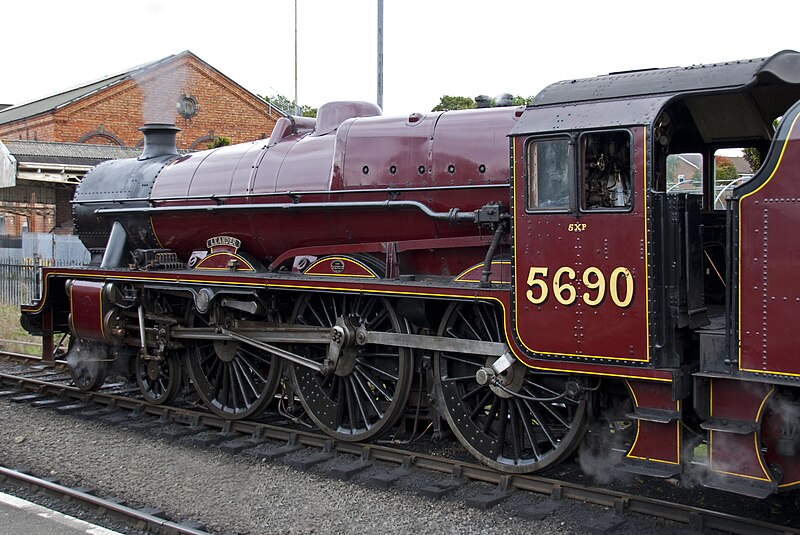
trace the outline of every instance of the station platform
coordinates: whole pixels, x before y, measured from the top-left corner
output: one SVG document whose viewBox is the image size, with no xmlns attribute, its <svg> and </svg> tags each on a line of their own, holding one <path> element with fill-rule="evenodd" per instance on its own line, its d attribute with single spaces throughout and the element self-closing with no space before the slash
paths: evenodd
<svg viewBox="0 0 800 535">
<path fill-rule="evenodd" d="M 0 493 L 0 535 L 17 535 L 26 534 L 49 535 L 75 535 L 79 534 L 100 535 L 123 535 L 115 531 L 104 528 L 7 494 Z"/>
</svg>

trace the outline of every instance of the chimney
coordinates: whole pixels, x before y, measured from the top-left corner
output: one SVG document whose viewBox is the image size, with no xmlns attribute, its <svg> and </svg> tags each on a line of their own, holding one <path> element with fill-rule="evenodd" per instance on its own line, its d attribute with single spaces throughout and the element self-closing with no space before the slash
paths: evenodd
<svg viewBox="0 0 800 535">
<path fill-rule="evenodd" d="M 159 123 L 148 123 L 138 129 L 143 133 L 144 139 L 144 145 L 142 154 L 137 159 L 144 160 L 157 157 L 170 155 L 174 156 L 178 154 L 176 143 L 176 134 L 181 130 L 173 124 Z"/>
</svg>

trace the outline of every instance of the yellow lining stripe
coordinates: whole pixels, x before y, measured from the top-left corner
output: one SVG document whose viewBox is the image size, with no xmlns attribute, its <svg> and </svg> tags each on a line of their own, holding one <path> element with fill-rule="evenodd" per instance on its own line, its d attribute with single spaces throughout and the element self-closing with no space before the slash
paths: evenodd
<svg viewBox="0 0 800 535">
<path fill-rule="evenodd" d="M 764 464 L 763 457 L 758 440 L 759 432 L 753 431 L 754 441 L 754 446 L 760 466 L 766 477 L 764 478 L 727 471 L 713 469 L 713 436 L 716 431 L 709 431 L 709 466 L 712 471 L 722 474 L 736 476 L 754 480 L 771 482 L 772 479 Z M 755 421 L 760 422 L 762 417 L 762 413 L 768 400 L 775 391 L 775 387 L 773 384 L 770 389 L 764 396 L 757 412 Z M 709 417 L 713 416 L 713 388 L 714 380 L 710 380 L 709 395 Z"/>
<path fill-rule="evenodd" d="M 738 268 L 738 337 L 737 345 L 739 370 L 748 372 L 796 377 L 800 377 L 798 373 L 781 372 L 746 368 L 742 366 L 742 271 L 742 237 L 743 233 L 742 226 L 742 215 L 743 201 L 748 197 L 756 193 L 766 186 L 772 179 L 775 175 L 780 167 L 787 147 L 792 135 L 800 114 L 797 114 L 793 120 L 779 156 L 776 164 L 769 177 L 755 190 L 740 197 L 738 209 L 739 213 L 738 230 L 738 245 L 739 249 Z"/>
<path fill-rule="evenodd" d="M 103 275 L 105 281 L 122 280 L 131 280 L 143 282 L 165 282 L 195 284 L 233 285 L 276 290 L 309 290 L 372 294 L 382 294 L 391 293 L 397 295 L 406 295 L 420 297 L 437 297 L 462 300 L 480 300 L 497 302 L 503 310 L 504 328 L 508 333 L 507 315 L 504 303 L 497 297 L 477 295 L 464 295 L 448 293 L 429 293 L 392 291 L 364 288 L 349 288 L 294 284 L 280 285 L 261 282 L 222 281 L 192 277 L 177 277 L 173 278 L 159 277 L 149 277 L 118 275 L 111 276 Z M 630 374 L 617 374 L 605 372 L 567 369 L 528 364 L 515 350 L 514 343 L 509 343 L 509 349 L 522 364 L 531 369 L 556 373 L 578 373 L 584 375 L 612 377 L 660 382 L 672 382 L 672 378 L 643 376 Z M 94 277 L 99 276 L 94 273 L 82 274 L 71 271 L 48 271 L 46 278 L 61 275 L 74 277 Z M 25 309 L 26 313 L 37 313 L 41 311 L 46 300 L 46 294 L 49 284 L 44 284 L 45 292 L 36 307 Z M 558 361 L 562 364 L 590 365 L 593 363 Z M 641 368 L 642 371 L 653 371 L 648 368 Z"/>
<path fill-rule="evenodd" d="M 70 287 L 69 299 L 70 303 L 70 317 L 69 326 L 72 334 L 77 334 L 74 322 L 75 315 L 74 310 L 74 299 L 73 295 L 74 287 L 74 282 Z M 100 327 L 101 336 L 106 339 L 104 328 L 103 294 L 104 282 L 100 283 L 99 291 Z M 42 302 L 44 302 L 43 298 Z"/>
<path fill-rule="evenodd" d="M 225 255 L 234 257 L 236 259 L 242 261 L 246 265 L 248 269 L 235 271 L 256 271 L 254 267 L 246 260 L 240 256 L 234 253 L 223 252 L 221 253 L 214 253 L 205 257 L 201 259 L 198 263 L 193 269 L 213 270 L 226 271 L 231 271 L 226 267 L 202 267 L 203 263 L 212 258 Z"/>
<path fill-rule="evenodd" d="M 637 432 L 633 443 L 629 451 L 626 455 L 627 458 L 649 461 L 673 465 L 680 465 L 681 453 L 681 427 L 679 422 L 675 422 L 677 438 L 677 462 L 658 459 L 653 458 L 649 458 L 633 455 L 630 452 L 634 451 L 640 434 L 640 426 L 641 420 L 637 420 Z M 635 405 L 634 409 L 639 406 L 638 400 L 636 397 L 635 392 L 629 381 L 625 381 Z M 676 399 L 676 408 L 679 414 L 679 416 L 681 411 L 680 406 L 681 401 Z"/>
<path fill-rule="evenodd" d="M 647 244 L 648 240 L 648 233 L 647 215 L 648 211 L 647 200 L 647 128 L 642 126 L 643 132 L 644 153 L 643 184 L 641 195 L 643 200 L 644 240 L 645 247 L 644 258 L 645 304 L 645 358 L 637 358 L 610 356 L 564 353 L 555 353 L 539 351 L 531 348 L 518 336 L 520 345 L 530 352 L 558 356 L 631 362 L 646 363 L 651 362 L 650 349 L 649 322 L 649 265 Z M 516 147 L 517 139 L 514 138 L 512 144 L 512 177 L 513 183 L 512 216 L 517 213 L 518 180 Z M 514 250 L 514 264 L 513 273 L 514 281 L 512 292 L 516 292 L 516 278 L 517 252 L 519 248 L 517 244 L 517 226 L 515 223 L 513 236 Z M 518 307 L 515 307 L 514 313 L 517 325 L 519 324 Z"/>
<path fill-rule="evenodd" d="M 484 264 L 482 263 L 478 263 L 466 269 L 452 281 L 457 282 L 478 283 L 482 281 L 479 280 L 467 279 L 461 279 L 466 275 L 477 268 L 481 268 Z M 493 266 L 497 265 L 500 266 L 513 264 L 509 261 L 492 261 L 491 264 Z M 510 284 L 510 281 L 506 282 L 500 281 L 489 281 L 493 284 Z"/>
<path fill-rule="evenodd" d="M 329 256 L 320 259 L 315 262 L 303 272 L 304 275 L 313 276 L 327 276 L 338 277 L 361 278 L 366 278 L 375 279 L 379 278 L 374 271 L 359 261 L 352 258 L 340 256 Z M 369 275 L 354 274 L 318 273 L 309 273 L 310 270 L 324 262 L 331 261 L 334 260 L 340 260 L 346 262 L 350 262 L 360 267 L 369 273 Z"/>
</svg>

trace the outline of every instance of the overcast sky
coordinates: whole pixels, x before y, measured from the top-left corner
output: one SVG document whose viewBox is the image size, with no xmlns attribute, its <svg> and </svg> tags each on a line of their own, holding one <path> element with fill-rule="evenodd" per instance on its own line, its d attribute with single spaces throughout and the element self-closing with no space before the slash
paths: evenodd
<svg viewBox="0 0 800 535">
<path fill-rule="evenodd" d="M 694 64 L 767 56 L 783 49 L 800 49 L 800 38 L 784 24 L 800 12 L 799 3 L 762 0 L 745 4 L 705 0 L 656 2 L 611 1 L 437 0 L 384 0 L 384 109 L 387 115 L 429 111 L 444 94 L 471 96 L 507 92 L 531 97 L 551 82 L 624 70 Z M 294 96 L 294 0 L 230 1 L 87 1 L 13 0 L 0 6 L 3 48 L 0 81 L 0 103 L 18 104 L 83 84 L 188 49 L 253 93 Z M 330 100 L 376 100 L 377 0 L 298 0 L 298 99 L 301 104 L 317 107 Z"/>
</svg>

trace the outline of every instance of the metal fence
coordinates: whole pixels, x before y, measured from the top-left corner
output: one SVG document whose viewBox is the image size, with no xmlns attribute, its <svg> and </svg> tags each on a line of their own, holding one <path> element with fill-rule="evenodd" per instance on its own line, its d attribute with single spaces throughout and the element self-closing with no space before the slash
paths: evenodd
<svg viewBox="0 0 800 535">
<path fill-rule="evenodd" d="M 0 303 L 17 305 L 30 302 L 38 296 L 38 263 L 31 259 L 6 258 L 0 259 Z"/>
<path fill-rule="evenodd" d="M 0 258 L 0 303 L 18 305 L 25 303 L 30 303 L 38 299 L 41 294 L 42 283 L 40 269 L 42 267 L 61 267 L 78 265 L 82 262 L 71 260 L 37 258 L 7 258 Z"/>
<path fill-rule="evenodd" d="M 22 236 L 13 237 L 0 235 L 0 283 L 0 304 L 18 305 L 35 301 L 40 297 L 42 285 L 40 268 L 53 266 L 58 267 L 74 266 L 89 263 L 89 254 L 76 235 L 68 235 L 23 233 Z"/>
</svg>

